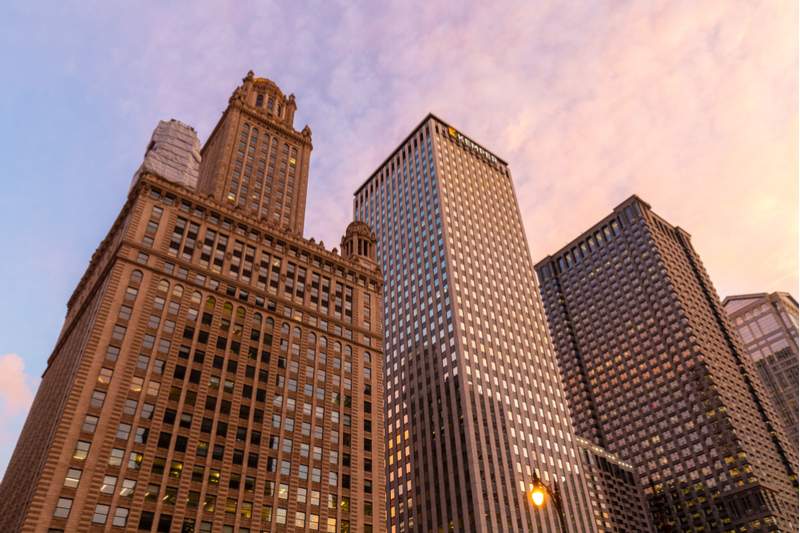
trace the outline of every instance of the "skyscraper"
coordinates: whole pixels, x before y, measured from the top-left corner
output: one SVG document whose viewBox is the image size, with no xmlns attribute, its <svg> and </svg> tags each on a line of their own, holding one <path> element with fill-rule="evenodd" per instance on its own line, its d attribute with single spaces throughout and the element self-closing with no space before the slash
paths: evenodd
<svg viewBox="0 0 800 533">
<path fill-rule="evenodd" d="M 420 531 L 503 532 L 559 531 L 557 512 L 551 504 L 537 510 L 527 501 L 526 492 L 537 476 L 562 494 L 570 531 L 594 532 L 594 521 L 564 393 L 549 338 L 509 169 L 504 161 L 435 116 L 429 114 L 354 194 L 354 218 L 368 222 L 377 235 L 377 256 L 385 278 L 385 317 L 388 532 Z"/>
<path fill-rule="evenodd" d="M 796 454 L 798 450 L 798 362 L 798 303 L 790 294 L 781 292 L 728 296 L 722 303 L 743 340 L 745 348 L 755 364 L 757 370 L 781 419 L 786 434 L 793 446 Z"/>
<path fill-rule="evenodd" d="M 616 533 L 620 532 L 641 533 L 650 533 L 654 531 L 647 503 L 634 467 L 598 446 L 580 437 L 576 437 L 581 453 L 586 478 L 588 483 L 598 533 Z"/>
<path fill-rule="evenodd" d="M 273 83 L 250 74 L 235 92 L 200 161 L 200 193 L 189 187 L 199 170 L 190 162 L 195 149 L 191 129 L 179 123 L 161 123 L 119 215 L 69 301 L 66 320 L 0 489 L 0 531 L 52 532 L 131 530 L 167 532 L 346 531 L 381 531 L 385 520 L 382 334 L 382 280 L 375 259 L 375 237 L 364 223 L 351 223 L 343 237 L 341 254 L 300 236 L 310 131 L 290 132 L 294 100 L 271 100 L 279 92 Z M 264 218 L 248 204 L 239 204 L 246 185 L 262 192 L 260 206 L 279 207 L 280 216 Z M 234 180 L 239 182 L 233 202 L 226 197 Z M 164 165 L 171 169 L 162 176 L 154 173 Z"/>
<path fill-rule="evenodd" d="M 542 295 L 578 435 L 598 444 L 638 468 L 659 530 L 671 531 L 793 531 L 797 523 L 797 489 L 796 460 L 756 372 L 724 310 L 687 233 L 655 214 L 646 203 L 634 195 L 565 247 L 536 264 Z"/>
</svg>

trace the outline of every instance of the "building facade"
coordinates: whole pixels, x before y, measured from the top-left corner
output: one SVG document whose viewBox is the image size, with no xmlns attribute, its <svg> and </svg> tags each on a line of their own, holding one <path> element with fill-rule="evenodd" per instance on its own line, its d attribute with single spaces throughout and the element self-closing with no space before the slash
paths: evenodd
<svg viewBox="0 0 800 533">
<path fill-rule="evenodd" d="M 621 460 L 615 455 L 580 437 L 576 437 L 580 450 L 593 508 L 598 533 L 650 533 L 654 531 L 648 506 L 637 473 L 632 465 Z"/>
<path fill-rule="evenodd" d="M 793 445 L 796 454 L 798 449 L 798 303 L 790 294 L 781 292 L 729 296 L 722 303 L 743 340 L 745 348 L 755 364 L 757 370 L 781 419 L 786 434 Z"/>
<path fill-rule="evenodd" d="M 645 202 L 634 196 L 561 250 L 536 264 L 545 307 L 578 434 L 636 467 L 649 500 L 657 529 L 666 531 L 794 531 L 798 520 L 796 457 L 780 427 L 778 419 L 752 363 L 727 316 L 688 234 L 655 214 Z"/>
<path fill-rule="evenodd" d="M 114 225 L 98 249 L 69 302 L 66 320 L 0 488 L 0 530 L 33 532 L 138 530 L 155 532 L 381 531 L 385 522 L 382 332 L 382 279 L 374 257 L 374 234 L 362 223 L 351 223 L 342 241 L 343 254 L 303 239 L 281 221 L 265 219 L 247 206 L 188 188 L 145 170 L 140 172 Z M 260 147 L 278 145 L 277 152 L 292 154 L 284 123 L 276 127 L 268 114 L 240 109 L 249 87 L 275 87 L 248 74 L 221 121 L 248 116 L 235 124 L 233 136 L 256 148 L 258 169 L 265 158 Z M 205 152 L 217 150 L 209 165 L 238 158 L 240 144 L 232 143 L 228 154 L 206 144 Z M 217 188 L 203 160 L 200 173 L 210 191 Z M 283 204 L 294 221 L 302 215 Z M 234 125 L 220 124 L 215 131 L 230 131 Z"/>
<path fill-rule="evenodd" d="M 534 509 L 525 495 L 536 476 L 562 493 L 570 531 L 595 531 L 587 488 L 563 390 L 549 338 L 508 164 L 435 116 L 427 116 L 354 194 L 354 218 L 367 222 L 377 233 L 377 255 L 385 278 L 385 345 L 388 532 L 559 532 L 558 516 L 552 505 Z"/>
</svg>

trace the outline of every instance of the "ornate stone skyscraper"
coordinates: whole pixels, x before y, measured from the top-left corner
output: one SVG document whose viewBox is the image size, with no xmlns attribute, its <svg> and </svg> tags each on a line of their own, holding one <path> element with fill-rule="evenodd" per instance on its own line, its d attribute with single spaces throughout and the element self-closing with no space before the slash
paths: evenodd
<svg viewBox="0 0 800 533">
<path fill-rule="evenodd" d="M 389 533 L 450 531 L 492 533 L 559 531 L 558 515 L 552 503 L 536 510 L 525 495 L 537 475 L 554 490 L 560 488 L 569 532 L 595 532 L 589 495 L 540 299 L 509 169 L 505 162 L 434 115 L 427 116 L 354 194 L 354 218 L 368 222 L 377 235 L 377 255 L 386 280 L 385 321 L 387 444 Z"/>
<path fill-rule="evenodd" d="M 647 493 L 658 531 L 797 531 L 797 459 L 782 430 L 778 417 L 687 233 L 655 214 L 649 205 L 634 195 L 595 225 L 537 265 L 541 290 L 578 434 L 635 466 Z"/>
<path fill-rule="evenodd" d="M 256 77 L 250 71 L 230 98 L 228 106 L 203 147 L 198 191 L 210 195 L 221 204 L 238 207 L 250 215 L 301 236 L 303 231 L 310 156 L 312 148 L 310 127 L 306 126 L 300 131 L 294 130 L 295 95 L 285 96 L 273 82 L 265 78 Z"/>
<path fill-rule="evenodd" d="M 162 123 L 121 211 L 69 301 L 65 323 L 0 488 L 0 531 L 55 532 L 135 530 L 156 532 L 380 531 L 385 523 L 382 322 L 382 281 L 375 257 L 374 234 L 362 223 L 351 223 L 342 240 L 343 254 L 301 238 L 310 135 L 290 131 L 294 101 L 283 97 L 272 82 L 248 74 L 202 153 L 200 192 L 191 188 L 195 177 L 193 132 L 182 124 Z M 261 191 L 256 210 L 249 204 L 252 191 Z M 280 216 L 261 218 L 262 206 Z M 235 181 L 233 201 L 227 199 Z"/>
</svg>

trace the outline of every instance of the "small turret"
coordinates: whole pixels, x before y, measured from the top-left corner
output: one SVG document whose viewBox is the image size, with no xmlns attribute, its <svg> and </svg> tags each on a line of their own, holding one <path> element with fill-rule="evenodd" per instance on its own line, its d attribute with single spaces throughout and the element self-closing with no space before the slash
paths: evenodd
<svg viewBox="0 0 800 533">
<path fill-rule="evenodd" d="M 354 221 L 349 224 L 341 241 L 341 253 L 344 258 L 355 261 L 364 266 L 375 268 L 377 267 L 376 251 L 376 244 L 377 240 L 374 233 L 366 223 L 358 221 Z"/>
</svg>

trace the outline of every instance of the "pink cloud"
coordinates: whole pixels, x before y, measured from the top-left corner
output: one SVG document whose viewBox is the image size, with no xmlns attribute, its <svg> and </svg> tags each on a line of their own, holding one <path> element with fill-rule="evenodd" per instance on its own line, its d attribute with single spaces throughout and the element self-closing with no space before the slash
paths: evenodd
<svg viewBox="0 0 800 533">
<path fill-rule="evenodd" d="M 23 358 L 14 353 L 8 353 L 0 356 L 0 414 L 5 418 L 26 415 L 35 395 L 35 391 L 38 380 L 25 373 Z"/>
</svg>

